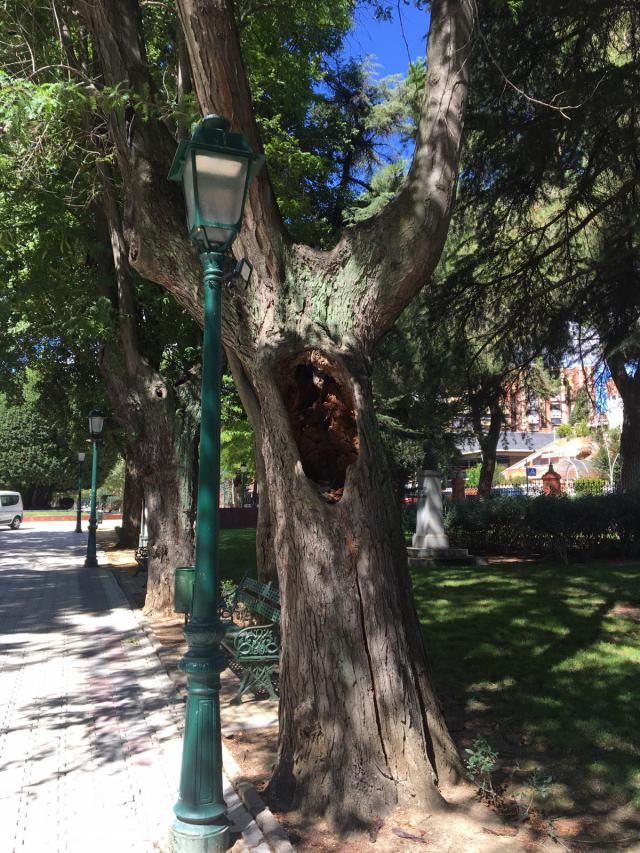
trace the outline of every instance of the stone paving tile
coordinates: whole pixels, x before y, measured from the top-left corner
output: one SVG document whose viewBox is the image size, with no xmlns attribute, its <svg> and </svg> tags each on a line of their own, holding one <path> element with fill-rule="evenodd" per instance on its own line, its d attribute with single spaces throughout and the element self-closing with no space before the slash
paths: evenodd
<svg viewBox="0 0 640 853">
<path fill-rule="evenodd" d="M 164 848 L 179 776 L 183 707 L 164 669 L 111 574 L 103 569 L 84 569 L 84 536 L 39 524 L 0 534 L 0 853 L 73 853 L 90 850 L 94 853 L 145 853 Z M 233 821 L 247 833 L 252 849 L 260 845 L 261 834 L 226 781 L 225 793 L 233 810 Z"/>
</svg>

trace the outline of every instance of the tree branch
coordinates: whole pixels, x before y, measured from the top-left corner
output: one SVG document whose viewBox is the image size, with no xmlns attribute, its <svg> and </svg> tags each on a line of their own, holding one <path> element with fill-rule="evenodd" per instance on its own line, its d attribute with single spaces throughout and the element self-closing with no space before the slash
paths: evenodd
<svg viewBox="0 0 640 853">
<path fill-rule="evenodd" d="M 215 113 L 223 115 L 231 121 L 234 130 L 242 132 L 248 139 L 254 151 L 261 151 L 262 147 L 254 115 L 252 101 L 231 0 L 178 0 L 177 5 L 190 57 L 194 89 L 203 113 Z M 241 241 L 254 266 L 254 288 L 263 280 L 276 281 L 282 278 L 283 254 L 287 237 L 266 170 L 262 169 L 250 189 L 243 222 Z"/>
<path fill-rule="evenodd" d="M 431 5 L 431 21 L 427 49 L 428 73 L 413 162 L 406 181 L 397 197 L 377 216 L 358 224 L 344 236 L 350 250 L 346 254 L 356 256 L 366 270 L 375 270 L 371 279 L 363 281 L 360 304 L 355 306 L 357 334 L 366 344 L 373 343 L 387 331 L 404 308 L 429 279 L 439 259 L 446 237 L 453 207 L 461 148 L 464 115 L 469 73 L 468 62 L 474 18 L 472 0 L 435 0 Z M 344 246 L 338 246 L 337 251 L 344 251 Z"/>
</svg>

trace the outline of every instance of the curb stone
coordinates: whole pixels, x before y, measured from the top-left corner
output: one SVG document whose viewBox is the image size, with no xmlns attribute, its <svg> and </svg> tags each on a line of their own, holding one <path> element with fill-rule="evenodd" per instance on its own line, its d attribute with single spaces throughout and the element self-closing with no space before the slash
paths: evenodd
<svg viewBox="0 0 640 853">
<path fill-rule="evenodd" d="M 242 823 L 241 815 L 235 821 L 232 816 L 237 813 L 238 808 L 244 807 L 252 819 L 242 831 L 242 837 L 238 839 L 231 849 L 230 853 L 295 853 L 295 849 L 291 843 L 286 832 L 266 805 L 253 784 L 245 780 L 240 767 L 226 745 L 221 742 L 224 771 L 239 799 L 237 803 L 229 802 L 228 811 L 232 824 L 236 823 L 239 830 Z M 124 585 L 120 584 L 117 573 L 109 563 L 107 554 L 99 548 L 99 552 L 107 561 L 99 567 L 107 570 L 126 600 L 138 624 L 145 634 L 150 644 L 175 688 L 176 694 L 172 699 L 172 703 L 184 706 L 186 699 L 186 691 L 184 683 L 171 668 L 167 666 L 163 658 L 161 645 L 155 637 L 147 619 L 135 609 Z"/>
<path fill-rule="evenodd" d="M 266 805 L 254 785 L 244 779 L 240 767 L 224 743 L 222 745 L 223 763 L 227 774 L 247 810 L 252 816 L 262 831 L 270 849 L 276 853 L 295 853 L 295 849 L 291 843 L 286 832 Z"/>
</svg>

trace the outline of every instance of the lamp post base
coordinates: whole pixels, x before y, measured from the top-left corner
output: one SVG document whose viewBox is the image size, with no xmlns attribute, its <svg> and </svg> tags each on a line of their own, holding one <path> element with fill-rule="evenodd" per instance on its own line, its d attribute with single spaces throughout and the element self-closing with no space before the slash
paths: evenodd
<svg viewBox="0 0 640 853">
<path fill-rule="evenodd" d="M 229 825 L 211 824 L 187 824 L 176 817 L 169 831 L 170 847 L 171 853 L 224 853 L 229 849 L 230 843 Z"/>
<path fill-rule="evenodd" d="M 97 523 L 95 515 L 92 515 L 89 521 L 88 535 L 86 557 L 84 564 L 85 567 L 98 567 L 97 552 L 97 543 L 96 539 Z"/>
<path fill-rule="evenodd" d="M 226 817 L 223 790 L 219 701 L 220 673 L 226 666 L 226 660 L 219 650 L 219 644 L 226 630 L 215 617 L 211 619 L 194 617 L 184 630 L 188 651 L 178 664 L 178 668 L 187 675 L 187 696 L 179 797 L 174 807 L 175 818 L 171 825 L 174 853 L 221 853 L 229 847 L 229 824 Z"/>
</svg>

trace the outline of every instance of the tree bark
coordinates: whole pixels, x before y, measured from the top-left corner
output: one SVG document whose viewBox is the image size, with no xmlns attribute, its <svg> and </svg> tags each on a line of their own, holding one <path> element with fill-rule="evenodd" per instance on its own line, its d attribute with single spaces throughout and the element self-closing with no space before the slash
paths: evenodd
<svg viewBox="0 0 640 853">
<path fill-rule="evenodd" d="M 118 548 L 137 548 L 139 540 L 143 497 L 143 491 L 141 479 L 131 457 L 131 452 L 125 452 L 125 476 L 122 509 L 122 523 L 118 541 Z"/>
<path fill-rule="evenodd" d="M 176 566 L 191 565 L 193 557 L 193 495 L 190 485 L 194 467 L 194 448 L 193 437 L 196 425 L 184 406 L 179 414 L 176 392 L 140 352 L 135 325 L 136 309 L 132 274 L 128 264 L 117 205 L 111 182 L 105 179 L 102 200 L 102 211 L 112 257 L 100 259 L 110 269 L 115 288 L 111 295 L 119 331 L 118 339 L 104 341 L 100 364 L 101 373 L 114 413 L 125 430 L 128 441 L 127 462 L 141 486 L 147 512 L 149 561 L 145 614 L 172 613 L 174 602 L 174 576 Z"/>
<path fill-rule="evenodd" d="M 482 461 L 478 489 L 478 496 L 487 497 L 491 494 L 496 466 L 497 448 L 504 417 L 500 403 L 496 401 L 489 406 L 490 419 L 488 431 L 484 431 L 481 420 L 482 412 L 476 412 L 474 418 L 474 426 L 479 442 L 482 454 Z"/>
<path fill-rule="evenodd" d="M 356 829 L 399 802 L 434 806 L 440 799 L 437 780 L 457 777 L 463 771 L 434 695 L 408 577 L 400 519 L 375 422 L 369 375 L 375 344 L 431 276 L 444 244 L 454 198 L 466 93 L 473 6 L 464 0 L 434 0 L 431 5 L 428 81 L 413 164 L 404 188 L 381 214 L 348 230 L 329 253 L 291 244 L 277 210 L 266 171 L 252 185 L 237 247 L 255 266 L 250 287 L 225 292 L 222 337 L 243 402 L 259 438 L 266 488 L 266 507 L 282 600 L 281 721 L 278 760 L 269 791 L 280 802 L 298 805 L 310 814 L 328 814 L 338 827 Z M 193 298 L 201 273 L 183 234 L 181 203 L 165 181 L 168 166 L 166 130 L 152 119 L 142 123 L 130 142 L 121 117 L 115 114 L 110 123 L 126 191 L 125 230 L 131 264 L 146 277 L 163 284 L 202 323 L 200 299 Z M 224 114 L 260 148 L 230 0 L 179 0 L 178 6 L 188 48 L 194 88 L 203 111 Z M 95 38 L 108 84 L 124 84 L 149 97 L 143 73 L 146 62 L 136 0 L 115 0 L 100 4 L 77 0 Z"/>
<path fill-rule="evenodd" d="M 406 553 L 393 491 L 376 425 L 367 366 L 360 356 L 335 352 L 330 358 L 324 351 L 281 352 L 277 360 L 260 364 L 253 377 L 263 404 L 263 450 L 273 509 L 282 608 L 281 729 L 278 760 L 269 792 L 281 805 L 302 807 L 313 814 L 327 814 L 339 828 L 353 827 L 396 803 L 432 804 L 439 799 L 435 781 L 456 778 L 461 768 L 431 686 L 406 568 Z M 351 461 L 343 471 L 332 460 L 341 457 Z M 318 481 L 316 477 L 330 471 L 331 481 Z"/>
<path fill-rule="evenodd" d="M 608 356 L 607 362 L 617 388 L 622 398 L 624 409 L 620 444 L 621 466 L 620 487 L 622 492 L 640 491 L 640 370 L 631 376 L 626 372 L 626 359 L 623 353 Z"/>
</svg>

